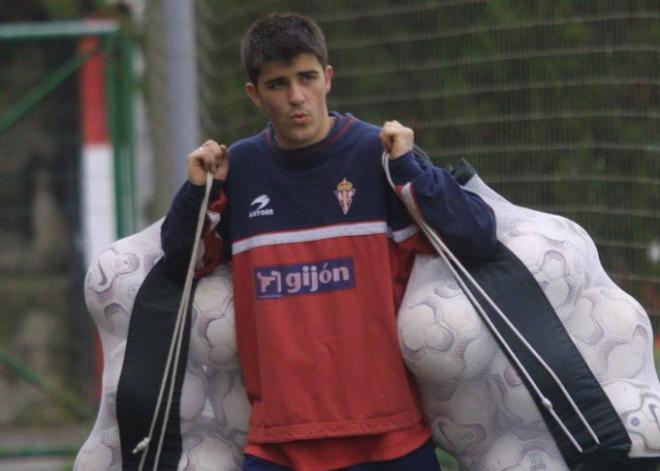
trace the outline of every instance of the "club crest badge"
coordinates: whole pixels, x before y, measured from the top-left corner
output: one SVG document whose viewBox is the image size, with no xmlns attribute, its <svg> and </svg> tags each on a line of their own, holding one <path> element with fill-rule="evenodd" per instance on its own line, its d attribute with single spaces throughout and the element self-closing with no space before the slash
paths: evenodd
<svg viewBox="0 0 660 471">
<path fill-rule="evenodd" d="M 335 195 L 338 201 L 344 215 L 346 215 L 350 209 L 356 190 L 351 182 L 344 178 L 336 187 Z"/>
</svg>

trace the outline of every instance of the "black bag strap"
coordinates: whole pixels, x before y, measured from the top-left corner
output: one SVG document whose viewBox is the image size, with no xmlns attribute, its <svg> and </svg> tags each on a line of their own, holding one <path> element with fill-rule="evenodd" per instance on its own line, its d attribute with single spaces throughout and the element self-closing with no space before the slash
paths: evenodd
<svg viewBox="0 0 660 471">
<path fill-rule="evenodd" d="M 149 433 L 160 390 L 169 352 L 170 342 L 174 332 L 183 288 L 181 284 L 168 275 L 161 260 L 150 271 L 138 291 L 131 315 L 124 360 L 117 390 L 116 413 L 119 430 L 122 458 L 122 470 L 138 470 L 141 454 L 132 451 Z M 176 471 L 182 451 L 182 439 L 180 429 L 180 407 L 181 393 L 188 355 L 191 310 L 189 307 L 185 319 L 181 352 L 178 363 L 173 369 L 176 373 L 173 398 L 166 426 L 163 445 L 158 462 L 158 469 Z M 157 446 L 148 447 L 144 469 L 153 469 Z M 166 410 L 161 408 L 156 422 L 155 437 L 160 436 Z"/>
</svg>

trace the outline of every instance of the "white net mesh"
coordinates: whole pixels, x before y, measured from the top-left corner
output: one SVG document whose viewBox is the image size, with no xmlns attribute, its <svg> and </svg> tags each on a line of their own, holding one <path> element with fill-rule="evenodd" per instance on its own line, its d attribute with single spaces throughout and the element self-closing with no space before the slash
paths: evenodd
<svg viewBox="0 0 660 471">
<path fill-rule="evenodd" d="M 326 34 L 335 71 L 329 106 L 375 123 L 394 118 L 415 128 L 417 142 L 443 166 L 465 156 L 491 186 L 518 204 L 565 215 L 585 226 L 598 245 L 604 265 L 620 285 L 639 299 L 652 315 L 660 314 L 660 143 L 657 132 L 660 100 L 659 62 L 660 40 L 660 3 L 651 0 L 623 1 L 612 0 L 545 2 L 462 0 L 400 2 L 395 0 L 337 1 L 332 2 L 272 0 L 268 2 L 197 0 L 200 87 L 203 134 L 229 142 L 261 129 L 266 121 L 243 94 L 246 77 L 240 65 L 239 42 L 250 22 L 270 11 L 297 11 L 316 17 Z"/>
</svg>

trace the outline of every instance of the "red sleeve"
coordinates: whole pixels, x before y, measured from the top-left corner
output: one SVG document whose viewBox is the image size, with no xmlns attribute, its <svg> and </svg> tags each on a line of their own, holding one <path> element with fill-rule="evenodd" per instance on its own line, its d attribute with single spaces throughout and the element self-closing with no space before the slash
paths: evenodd
<svg viewBox="0 0 660 471">
<path fill-rule="evenodd" d="M 218 225 L 220 218 L 228 203 L 228 199 L 223 189 L 216 200 L 209 204 L 204 228 L 202 236 L 202 241 L 204 245 L 204 253 L 201 260 L 201 265 L 195 270 L 195 277 L 199 278 L 214 271 L 223 260 L 224 246 L 225 241 L 221 237 L 216 230 L 216 226 Z"/>
</svg>

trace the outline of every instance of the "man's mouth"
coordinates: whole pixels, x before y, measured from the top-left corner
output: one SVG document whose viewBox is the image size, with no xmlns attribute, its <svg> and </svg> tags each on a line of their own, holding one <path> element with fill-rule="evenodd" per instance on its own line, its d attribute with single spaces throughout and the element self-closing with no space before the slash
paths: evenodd
<svg viewBox="0 0 660 471">
<path fill-rule="evenodd" d="M 294 113 L 291 115 L 291 119 L 296 123 L 304 123 L 307 119 L 309 115 L 306 113 L 300 112 L 296 112 L 298 113 Z"/>
</svg>

